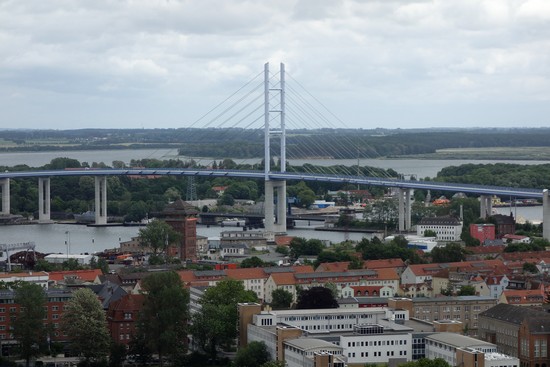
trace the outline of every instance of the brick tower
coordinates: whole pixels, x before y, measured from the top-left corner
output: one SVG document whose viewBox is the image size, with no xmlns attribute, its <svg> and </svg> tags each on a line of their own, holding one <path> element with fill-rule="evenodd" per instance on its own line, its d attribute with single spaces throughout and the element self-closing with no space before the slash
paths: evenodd
<svg viewBox="0 0 550 367">
<path fill-rule="evenodd" d="M 181 238 L 171 254 L 179 258 L 183 261 L 188 260 L 197 260 L 197 235 L 196 228 L 198 211 L 190 204 L 178 198 L 175 202 L 168 204 L 160 214 L 160 218 L 172 227 L 176 231 L 181 234 Z"/>
</svg>

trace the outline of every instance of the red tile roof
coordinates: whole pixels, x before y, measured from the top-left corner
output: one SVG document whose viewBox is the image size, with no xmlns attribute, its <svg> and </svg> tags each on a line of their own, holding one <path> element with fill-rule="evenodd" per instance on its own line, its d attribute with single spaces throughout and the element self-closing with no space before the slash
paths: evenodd
<svg viewBox="0 0 550 367">
<path fill-rule="evenodd" d="M 89 282 L 93 282 L 97 277 L 102 275 L 102 271 L 99 269 L 92 269 L 90 270 L 76 270 L 70 271 L 72 270 L 62 271 L 53 271 L 49 273 L 49 279 L 57 282 L 65 280 L 68 277 L 75 278 L 84 281 Z"/>
</svg>

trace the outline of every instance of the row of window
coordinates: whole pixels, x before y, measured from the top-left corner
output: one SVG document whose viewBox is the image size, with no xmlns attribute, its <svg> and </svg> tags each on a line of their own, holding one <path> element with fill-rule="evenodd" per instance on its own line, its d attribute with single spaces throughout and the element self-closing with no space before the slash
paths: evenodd
<svg viewBox="0 0 550 367">
<path fill-rule="evenodd" d="M 372 346 L 401 345 L 407 345 L 407 340 L 399 340 L 399 344 L 397 340 L 378 340 L 376 341 L 370 341 L 352 342 L 348 342 L 348 347 L 361 347 Z"/>
</svg>

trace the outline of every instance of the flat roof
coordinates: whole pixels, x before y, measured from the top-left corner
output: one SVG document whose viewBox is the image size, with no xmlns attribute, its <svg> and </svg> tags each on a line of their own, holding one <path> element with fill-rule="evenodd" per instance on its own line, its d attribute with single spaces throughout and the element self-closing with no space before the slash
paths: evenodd
<svg viewBox="0 0 550 367">
<path fill-rule="evenodd" d="M 319 339 L 313 338 L 296 338 L 298 339 L 285 340 L 285 344 L 289 345 L 294 347 L 305 351 L 318 348 L 332 348 L 341 349 L 343 348 L 327 341 Z"/>
<path fill-rule="evenodd" d="M 495 344 L 487 342 L 474 338 L 454 333 L 444 332 L 446 333 L 435 333 L 430 335 L 425 338 L 430 339 L 439 342 L 447 344 L 459 348 L 463 348 L 482 347 L 480 346 L 489 347 L 493 347 L 497 348 Z"/>
<path fill-rule="evenodd" d="M 385 312 L 390 309 L 386 307 L 369 307 L 365 308 L 340 308 L 318 309 L 310 309 L 288 310 L 272 310 L 268 312 L 277 316 L 314 316 L 318 315 L 343 314 L 358 314 L 380 313 Z"/>
</svg>

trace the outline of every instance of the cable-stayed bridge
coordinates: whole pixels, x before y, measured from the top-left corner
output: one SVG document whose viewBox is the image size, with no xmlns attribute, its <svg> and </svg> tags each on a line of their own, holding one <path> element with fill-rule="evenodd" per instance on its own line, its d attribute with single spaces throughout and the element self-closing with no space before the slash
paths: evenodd
<svg viewBox="0 0 550 367">
<path fill-rule="evenodd" d="M 278 73 L 271 74 L 267 63 L 264 68 L 263 79 L 260 83 L 255 83 L 257 76 L 248 83 L 252 88 L 227 106 L 220 104 L 192 124 L 201 126 L 200 132 L 186 136 L 181 140 L 192 141 L 199 145 L 210 138 L 204 134 L 204 128 L 215 128 L 243 126 L 243 135 L 258 123 L 263 133 L 264 171 L 252 171 L 219 169 L 167 168 L 163 169 L 141 168 L 106 169 L 80 169 L 4 172 L 0 173 L 0 186 L 2 190 L 2 214 L 10 214 L 9 180 L 20 178 L 38 178 L 39 192 L 39 220 L 45 222 L 50 220 L 50 177 L 87 176 L 95 177 L 96 224 L 105 224 L 107 219 L 107 176 L 141 176 L 158 175 L 196 177 L 226 177 L 265 180 L 265 225 L 268 238 L 274 234 L 286 232 L 286 181 L 316 181 L 396 188 L 399 200 L 399 230 L 411 229 L 411 198 L 413 189 L 433 190 L 480 195 L 481 212 L 483 217 L 491 214 L 491 195 L 519 198 L 530 198 L 543 199 L 543 236 L 550 240 L 550 225 L 545 225 L 550 219 L 550 208 L 547 190 L 543 190 L 397 179 L 386 174 L 379 176 L 359 176 L 348 170 L 343 172 L 316 173 L 304 167 L 304 172 L 287 172 L 286 165 L 287 158 L 287 125 L 298 128 L 298 123 L 309 128 L 325 128 L 318 121 L 331 123 L 329 118 L 321 112 L 324 108 L 317 109 L 293 88 L 287 89 L 285 68 L 282 63 Z M 354 141 L 328 136 L 323 144 L 326 155 L 339 159 L 338 154 L 354 155 L 361 151 Z M 314 146 L 292 146 L 291 152 L 302 157 L 319 156 L 319 143 Z M 287 104 L 287 95 L 292 95 L 299 103 Z M 279 169 L 272 169 L 272 163 L 276 158 L 279 162 Z M 330 128 L 343 127 L 338 119 Z"/>
</svg>

